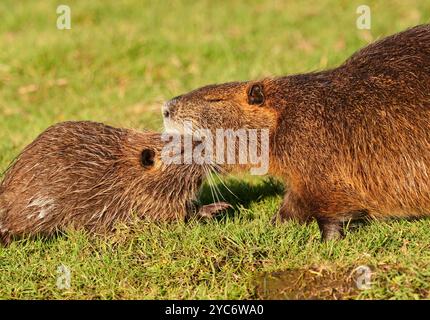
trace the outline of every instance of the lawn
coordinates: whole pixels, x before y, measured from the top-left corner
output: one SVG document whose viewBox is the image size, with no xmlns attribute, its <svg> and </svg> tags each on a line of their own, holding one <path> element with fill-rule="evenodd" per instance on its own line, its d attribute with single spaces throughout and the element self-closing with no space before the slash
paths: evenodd
<svg viewBox="0 0 430 320">
<path fill-rule="evenodd" d="M 137 0 L 111 1 L 62 1 L 71 7 L 72 30 L 58 30 L 56 26 L 58 1 L 2 0 L 0 6 L 0 166 L 1 173 L 24 146 L 50 125 L 63 120 L 94 120 L 118 126 L 160 130 L 162 126 L 160 107 L 164 100 L 206 84 L 312 71 L 336 66 L 359 48 L 378 38 L 430 20 L 430 1 L 366 1 L 372 11 L 372 30 L 357 30 L 356 25 L 356 8 L 364 2 L 320 0 L 310 2 L 288 1 L 143 1 Z M 376 222 L 348 231 L 345 240 L 332 243 L 320 243 L 317 225 L 301 226 L 291 223 L 275 226 L 269 223 L 281 201 L 283 186 L 271 179 L 235 176 L 222 179 L 234 196 L 218 181 L 218 186 L 224 198 L 234 204 L 234 209 L 213 221 L 165 224 L 141 222 L 129 227 L 121 227 L 112 237 L 96 238 L 82 232 L 74 231 L 51 239 L 23 240 L 15 242 L 8 248 L 0 248 L 0 299 L 212 299 L 314 298 L 403 299 L 430 298 L 430 220 Z M 367 290 L 358 290 L 355 284 L 356 268 L 362 264 L 371 269 L 371 285 Z M 63 265 L 70 271 L 70 286 L 58 286 L 64 274 L 57 269 Z M 204 203 L 212 202 L 210 189 L 206 185 L 200 197 Z"/>
</svg>

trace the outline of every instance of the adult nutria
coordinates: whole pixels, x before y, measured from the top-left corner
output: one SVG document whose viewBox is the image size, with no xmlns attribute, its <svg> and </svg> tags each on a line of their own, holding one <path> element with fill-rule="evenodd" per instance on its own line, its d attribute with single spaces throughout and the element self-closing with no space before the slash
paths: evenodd
<svg viewBox="0 0 430 320">
<path fill-rule="evenodd" d="M 430 215 L 430 25 L 421 25 L 382 39 L 358 51 L 337 68 L 319 72 L 246 82 L 237 82 L 207 86 L 175 98 L 165 104 L 163 110 L 166 128 L 180 128 L 184 120 L 190 119 L 195 127 L 213 129 L 220 128 L 268 128 L 270 132 L 270 173 L 281 177 L 289 187 L 276 218 L 283 220 L 295 219 L 301 222 L 306 222 L 313 218 L 317 220 L 324 240 L 340 237 L 343 221 L 366 216 L 373 218 L 416 218 Z"/>
<path fill-rule="evenodd" d="M 116 221 L 127 221 L 134 212 L 140 217 L 162 220 L 184 219 L 193 209 L 192 201 L 200 187 L 208 169 L 204 165 L 190 164 L 168 164 L 160 158 L 164 143 L 160 134 L 148 132 L 144 133 L 132 130 L 115 128 L 103 124 L 91 122 L 64 122 L 49 128 L 24 149 L 7 172 L 3 181 L 0 185 L 0 240 L 6 246 L 14 236 L 42 234 L 47 235 L 71 226 L 75 228 L 83 228 L 96 233 L 103 233 L 112 229 Z M 228 207 L 227 203 L 217 203 L 201 207 L 198 214 L 206 216 Z"/>
</svg>

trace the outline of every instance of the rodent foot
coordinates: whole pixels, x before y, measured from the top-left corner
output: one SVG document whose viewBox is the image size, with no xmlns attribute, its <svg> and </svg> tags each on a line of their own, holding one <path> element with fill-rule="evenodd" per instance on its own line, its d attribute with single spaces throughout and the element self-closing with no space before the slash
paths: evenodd
<svg viewBox="0 0 430 320">
<path fill-rule="evenodd" d="M 197 213 L 197 216 L 201 218 L 212 218 L 218 213 L 227 209 L 232 208 L 232 207 L 229 203 L 223 202 L 216 202 L 218 203 L 214 203 L 207 205 L 202 206 Z"/>
<path fill-rule="evenodd" d="M 344 236 L 342 225 L 339 221 L 332 220 L 318 219 L 317 220 L 321 234 L 321 239 L 323 242 L 342 239 Z"/>
</svg>

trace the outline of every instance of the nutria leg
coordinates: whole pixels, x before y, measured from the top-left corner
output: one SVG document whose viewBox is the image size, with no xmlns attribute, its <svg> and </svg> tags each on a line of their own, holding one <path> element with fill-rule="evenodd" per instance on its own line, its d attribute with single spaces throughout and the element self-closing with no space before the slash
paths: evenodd
<svg viewBox="0 0 430 320">
<path fill-rule="evenodd" d="M 0 245 L 6 247 L 10 244 L 11 240 L 11 238 L 9 234 L 5 232 L 5 233 L 0 232 Z"/>
<path fill-rule="evenodd" d="M 290 191 L 285 195 L 283 202 L 280 207 L 277 213 L 272 217 L 271 223 L 274 224 L 279 221 L 284 222 L 294 220 L 302 224 L 309 222 L 311 215 L 309 210 L 304 201 L 297 195 L 294 192 Z"/>
<path fill-rule="evenodd" d="M 332 219 L 318 218 L 317 217 L 317 222 L 321 233 L 322 241 L 326 241 L 342 239 L 344 236 L 342 225 L 340 221 Z"/>
</svg>

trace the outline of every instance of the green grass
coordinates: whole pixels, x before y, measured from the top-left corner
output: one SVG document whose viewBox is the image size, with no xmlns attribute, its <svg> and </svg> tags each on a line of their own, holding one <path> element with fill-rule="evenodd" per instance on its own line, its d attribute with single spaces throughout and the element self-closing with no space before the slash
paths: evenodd
<svg viewBox="0 0 430 320">
<path fill-rule="evenodd" d="M 356 8 L 362 1 L 343 1 L 321 0 L 306 4 L 292 1 L 160 1 L 26 1 L 2 0 L 0 6 L 0 171 L 4 170 L 17 153 L 49 125 L 62 120 L 96 120 L 119 126 L 152 129 L 161 129 L 160 105 L 163 100 L 205 84 L 311 71 L 338 65 L 357 49 L 372 40 L 430 20 L 430 3 L 426 1 L 366 1 L 372 10 L 372 31 L 356 30 Z M 278 275 L 297 270 L 326 270 L 329 275 L 347 278 L 351 270 L 360 265 L 368 265 L 373 271 L 371 290 L 354 292 L 350 297 L 375 299 L 430 298 L 430 220 L 372 223 L 347 233 L 346 240 L 334 243 L 320 243 L 317 225 L 301 226 L 290 223 L 273 227 L 269 222 L 281 201 L 281 187 L 266 179 L 226 179 L 228 185 L 238 196 L 240 201 L 221 188 L 224 197 L 235 204 L 236 209 L 210 222 L 173 223 L 169 225 L 144 223 L 120 230 L 108 238 L 95 238 L 80 232 L 72 232 L 47 240 L 24 240 L 13 243 L 9 248 L 0 248 L 0 298 L 31 299 L 54 298 L 80 299 L 84 298 L 117 299 L 156 298 L 199 299 L 228 298 L 235 299 L 291 297 L 274 292 L 260 291 L 262 283 L 276 283 Z M 72 11 L 72 31 L 56 30 L 56 6 L 61 3 L 70 4 Z M 62 263 L 71 269 L 71 288 L 63 290 L 56 287 L 57 269 Z M 211 202 L 207 186 L 202 193 L 203 202 Z M 295 282 L 281 284 L 293 292 Z M 332 291 L 319 297 L 337 296 Z"/>
</svg>

